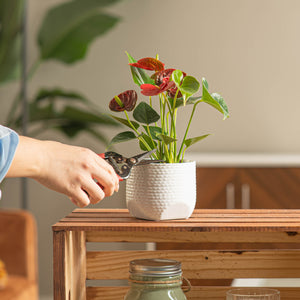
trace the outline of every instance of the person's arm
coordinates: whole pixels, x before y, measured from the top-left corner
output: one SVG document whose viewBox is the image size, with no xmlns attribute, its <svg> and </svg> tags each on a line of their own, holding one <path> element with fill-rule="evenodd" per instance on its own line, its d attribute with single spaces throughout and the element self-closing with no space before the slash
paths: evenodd
<svg viewBox="0 0 300 300">
<path fill-rule="evenodd" d="M 5 177 L 29 177 L 34 179 L 45 186 L 51 189 L 64 194 L 68 196 L 74 204 L 80 207 L 84 207 L 90 203 L 96 203 L 102 200 L 106 196 L 111 196 L 119 187 L 119 180 L 112 167 L 95 153 L 86 148 L 72 146 L 52 141 L 44 141 L 33 139 L 28 137 L 20 136 L 19 141 L 14 157 Z M 95 182 L 95 180 L 101 184 L 103 189 Z"/>
</svg>

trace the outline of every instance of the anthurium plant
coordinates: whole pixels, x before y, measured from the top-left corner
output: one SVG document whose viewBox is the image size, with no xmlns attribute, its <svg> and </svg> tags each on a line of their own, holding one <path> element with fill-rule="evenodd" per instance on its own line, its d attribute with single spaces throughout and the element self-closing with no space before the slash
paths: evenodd
<svg viewBox="0 0 300 300">
<path fill-rule="evenodd" d="M 110 101 L 109 106 L 111 111 L 124 113 L 123 117 L 116 115 L 110 115 L 117 121 L 130 128 L 130 130 L 119 133 L 111 140 L 110 145 L 134 139 L 138 139 L 140 148 L 144 151 L 156 150 L 152 155 L 152 159 L 161 160 L 168 163 L 174 163 L 183 162 L 186 150 L 191 146 L 207 137 L 209 134 L 193 137 L 188 137 L 189 130 L 198 104 L 203 103 L 208 104 L 223 114 L 223 119 L 226 119 L 229 115 L 227 106 L 222 96 L 216 93 L 209 93 L 207 80 L 202 77 L 202 94 L 197 96 L 200 86 L 199 81 L 195 78 L 178 69 L 170 68 L 165 68 L 165 65 L 158 58 L 146 57 L 137 61 L 126 51 L 134 83 L 139 86 L 141 95 L 148 97 L 148 101 L 140 101 L 138 104 L 138 93 L 134 90 L 128 90 L 117 95 Z M 179 111 L 190 105 L 193 105 L 183 137 L 177 136 L 176 123 Z M 154 97 L 158 98 L 160 105 L 155 105 Z M 147 73 L 152 71 L 152 75 Z"/>
</svg>

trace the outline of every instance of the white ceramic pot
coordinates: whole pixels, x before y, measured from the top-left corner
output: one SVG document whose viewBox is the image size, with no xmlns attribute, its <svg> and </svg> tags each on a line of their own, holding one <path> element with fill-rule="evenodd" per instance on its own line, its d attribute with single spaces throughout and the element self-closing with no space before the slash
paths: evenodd
<svg viewBox="0 0 300 300">
<path fill-rule="evenodd" d="M 131 215 L 137 218 L 152 220 L 181 219 L 186 219 L 190 217 L 194 209 L 196 202 L 196 162 L 185 162 L 183 163 L 151 163 L 143 165 L 138 165 L 133 168 L 130 176 L 126 182 L 126 199 L 127 207 Z"/>
</svg>

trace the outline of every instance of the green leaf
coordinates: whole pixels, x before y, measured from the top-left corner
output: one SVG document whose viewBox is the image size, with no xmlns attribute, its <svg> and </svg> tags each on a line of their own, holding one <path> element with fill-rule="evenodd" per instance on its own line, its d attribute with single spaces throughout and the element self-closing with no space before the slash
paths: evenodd
<svg viewBox="0 0 300 300">
<path fill-rule="evenodd" d="M 141 122 L 139 123 L 149 124 L 153 123 L 159 120 L 160 118 L 159 114 L 149 105 L 145 102 L 141 102 L 134 110 L 133 115 L 136 121 Z"/>
<path fill-rule="evenodd" d="M 146 142 L 151 150 L 155 149 L 157 145 L 158 144 L 154 141 L 147 135 L 143 133 L 139 136 L 142 137 L 145 142 L 146 140 Z M 149 150 L 141 141 L 140 139 L 139 143 L 139 147 L 140 145 L 141 150 L 145 151 L 149 151 Z"/>
<path fill-rule="evenodd" d="M 67 63 L 72 63 L 81 59 L 85 56 L 90 43 L 97 37 L 104 34 L 116 25 L 120 18 L 102 12 L 100 9 L 104 7 L 118 2 L 118 0 L 90 0 L 78 1 L 69 1 L 50 9 L 44 19 L 38 35 L 38 44 L 40 48 L 41 58 L 45 60 L 50 59 L 55 59 Z"/>
<path fill-rule="evenodd" d="M 115 144 L 130 140 L 135 139 L 137 138 L 135 134 L 131 131 L 126 131 L 118 134 L 114 137 L 113 138 L 110 142 L 108 146 L 109 147 L 110 147 Z"/>
<path fill-rule="evenodd" d="M 202 101 L 210 105 L 219 111 L 223 114 L 223 120 L 224 120 L 229 117 L 228 109 L 226 104 L 224 100 L 220 95 L 216 93 L 210 94 L 208 91 L 208 84 L 204 77 L 202 80 L 203 87 L 202 96 Z"/>
<path fill-rule="evenodd" d="M 135 83 L 139 86 L 146 83 L 154 85 L 155 83 L 155 81 L 150 77 L 148 75 L 143 69 L 130 66 L 131 71 L 134 83 Z M 129 63 L 135 63 L 136 61 L 127 51 L 126 54 L 127 54 Z"/>
<path fill-rule="evenodd" d="M 88 100 L 82 95 L 78 93 L 74 92 L 68 92 L 63 90 L 59 88 L 55 88 L 53 89 L 41 89 L 36 96 L 34 100 L 34 101 L 39 102 L 46 100 L 50 100 L 47 98 L 57 98 L 68 99 L 77 101 L 82 102 L 88 102 Z"/>
<path fill-rule="evenodd" d="M 187 98 L 191 96 L 197 92 L 199 90 L 200 84 L 194 77 L 190 76 L 186 76 L 183 80 L 181 85 L 179 88 L 183 96 L 184 101 L 184 105 L 185 105 Z"/>
<path fill-rule="evenodd" d="M 164 144 L 168 145 L 169 144 L 178 140 L 174 138 L 173 137 L 162 134 L 159 134 L 158 137 L 160 140 L 164 142 Z"/>
<path fill-rule="evenodd" d="M 205 87 L 208 91 L 209 88 L 207 80 L 204 78 L 202 78 L 202 83 L 204 88 Z"/>
<path fill-rule="evenodd" d="M 152 139 L 159 140 L 158 135 L 162 133 L 162 131 L 161 127 L 155 126 L 149 126 L 149 129 Z M 147 126 L 143 126 L 146 132 L 148 133 Z"/>
<path fill-rule="evenodd" d="M 126 126 L 130 128 L 132 128 L 127 119 L 120 118 L 113 115 L 110 115 L 112 118 Z M 135 121 L 131 121 L 131 124 L 136 128 L 134 129 L 138 129 L 140 125 L 136 122 Z"/>
<path fill-rule="evenodd" d="M 201 103 L 201 98 L 200 96 L 198 97 L 189 97 L 186 102 L 185 105 L 189 105 L 193 105 L 200 101 Z M 175 108 L 179 108 L 178 107 L 184 106 L 184 103 L 183 98 L 177 98 L 176 101 Z M 173 107 L 174 99 L 175 98 L 172 98 L 168 97 L 168 100 L 171 106 L 172 107 Z"/>
<path fill-rule="evenodd" d="M 87 124 L 79 122 L 71 121 L 70 122 L 66 121 L 68 122 L 63 122 L 63 124 L 58 124 L 57 126 L 56 122 L 54 125 L 48 124 L 49 128 L 52 128 L 57 130 L 61 132 L 70 138 L 74 138 L 75 137 L 81 132 L 85 132 L 88 128 Z"/>
<path fill-rule="evenodd" d="M 181 70 L 176 70 L 172 72 L 171 79 L 179 89 L 180 86 L 183 78 L 183 74 Z"/>
<path fill-rule="evenodd" d="M 207 135 L 197 136 L 199 137 L 190 138 L 185 140 L 184 143 L 186 147 L 187 148 L 196 143 L 202 140 L 211 134 L 205 134 Z"/>
<path fill-rule="evenodd" d="M 91 123 L 98 124 L 103 124 L 112 126 L 116 126 L 117 124 L 114 120 L 107 116 L 99 113 L 95 114 L 88 111 L 86 111 L 81 108 L 66 106 L 62 113 L 61 112 L 60 117 L 69 120 Z"/>
<path fill-rule="evenodd" d="M 11 80 L 19 79 L 21 74 L 21 35 L 22 13 L 23 9 L 24 1 L 20 0 L 2 0 L 0 3 L 0 83 L 4 83 Z"/>
</svg>

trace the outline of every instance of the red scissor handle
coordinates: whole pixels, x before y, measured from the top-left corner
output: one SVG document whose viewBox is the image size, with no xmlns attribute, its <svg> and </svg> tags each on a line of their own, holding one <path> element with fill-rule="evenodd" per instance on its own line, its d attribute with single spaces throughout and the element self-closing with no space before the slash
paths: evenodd
<svg viewBox="0 0 300 300">
<path fill-rule="evenodd" d="M 105 159 L 105 153 L 101 153 L 99 154 L 98 154 L 101 158 Z M 120 176 L 117 174 L 117 175 L 119 179 L 119 181 L 123 181 L 124 179 Z M 108 163 L 109 163 L 109 162 L 108 161 Z"/>
</svg>

